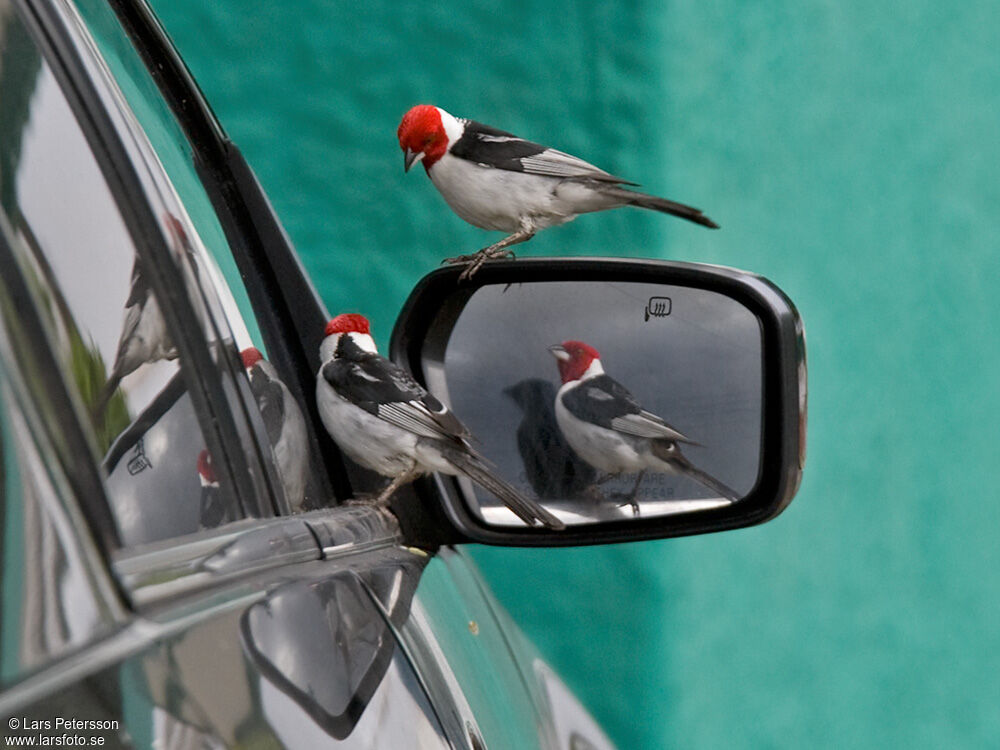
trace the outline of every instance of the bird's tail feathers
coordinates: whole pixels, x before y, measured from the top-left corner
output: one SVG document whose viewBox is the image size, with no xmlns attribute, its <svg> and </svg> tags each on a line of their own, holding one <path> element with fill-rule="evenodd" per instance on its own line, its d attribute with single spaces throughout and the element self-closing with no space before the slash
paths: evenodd
<svg viewBox="0 0 1000 750">
<path fill-rule="evenodd" d="M 714 229 L 720 226 L 703 214 L 702 210 L 680 203 L 651 195 L 616 187 L 602 188 L 602 192 L 621 199 L 628 204 L 669 214 Z"/>
<path fill-rule="evenodd" d="M 735 503 L 743 497 L 733 489 L 706 472 L 696 467 L 676 449 L 676 444 L 672 442 L 668 444 L 674 446 L 672 450 L 661 443 L 655 441 L 652 446 L 653 454 L 670 465 L 680 473 L 696 481 L 721 496 Z"/>
<path fill-rule="evenodd" d="M 477 456 L 463 451 L 456 451 L 447 456 L 450 462 L 464 474 L 497 497 L 513 512 L 530 526 L 534 526 L 536 521 L 549 528 L 558 530 L 565 529 L 565 524 L 559 519 L 536 502 L 526 497 L 522 493 L 500 478 Z"/>
<path fill-rule="evenodd" d="M 740 500 L 742 496 L 733 489 L 729 487 L 709 474 L 699 469 L 688 462 L 684 468 L 683 473 L 723 497 L 733 502 Z"/>
</svg>

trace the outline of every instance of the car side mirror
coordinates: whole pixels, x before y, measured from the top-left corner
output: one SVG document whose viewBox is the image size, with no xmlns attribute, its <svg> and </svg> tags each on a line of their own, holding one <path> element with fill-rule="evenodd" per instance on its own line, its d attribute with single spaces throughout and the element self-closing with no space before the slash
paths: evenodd
<svg viewBox="0 0 1000 750">
<path fill-rule="evenodd" d="M 503 479 L 547 508 L 567 525 L 560 532 L 526 526 L 492 495 L 464 479 L 436 476 L 437 495 L 447 517 L 465 539 L 482 543 L 531 546 L 589 544 L 694 534 L 758 524 L 777 516 L 788 504 L 799 487 L 805 456 L 806 370 L 803 325 L 791 301 L 767 279 L 742 271 L 706 265 L 627 259 L 525 259 L 487 265 L 469 281 L 458 283 L 459 268 L 443 268 L 430 273 L 415 288 L 397 321 L 390 348 L 392 359 L 405 366 L 471 430 L 474 448 L 492 462 Z"/>
</svg>

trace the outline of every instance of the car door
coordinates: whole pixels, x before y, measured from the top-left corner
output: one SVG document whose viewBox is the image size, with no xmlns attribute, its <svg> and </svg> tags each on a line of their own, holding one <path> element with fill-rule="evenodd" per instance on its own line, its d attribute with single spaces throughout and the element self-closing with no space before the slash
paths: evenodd
<svg viewBox="0 0 1000 750">
<path fill-rule="evenodd" d="M 4 276 L 3 393 L 4 454 L 11 457 L 4 494 L 3 653 L 0 712 L 22 723 L 7 728 L 24 737 L 56 732 L 59 717 L 85 714 L 83 734 L 111 745 L 225 746 L 252 744 L 313 747 L 320 742 L 350 746 L 484 747 L 483 733 L 504 745 L 533 746 L 550 735 L 487 598 L 451 581 L 464 558 L 450 551 L 413 600 L 428 554 L 403 547 L 394 519 L 368 508 L 335 506 L 351 487 L 334 450 L 312 431 L 309 436 L 309 475 L 302 505 L 291 502 L 239 351 L 255 344 L 276 360 L 300 409 L 311 409 L 290 343 L 309 348 L 309 336 L 295 337 L 303 320 L 323 313 L 302 272 L 285 274 L 281 298 L 300 306 L 289 327 L 273 309 L 250 305 L 243 287 L 224 283 L 252 242 L 227 220 L 186 141 L 169 132 L 171 119 L 149 115 L 161 103 L 106 16 L 89 21 L 104 34 L 102 59 L 70 5 L 39 2 L 1 5 L 3 71 L 0 77 L 3 176 L 0 229 Z M 477 622 L 471 651 L 460 633 Z M 356 473 L 350 482 L 361 488 L 372 478 Z M 287 290 L 297 282 L 308 295 Z"/>
<path fill-rule="evenodd" d="M 96 744 L 153 746 L 314 745 L 319 737 L 363 748 L 415 736 L 426 748 L 446 745 L 440 723 L 392 630 L 405 616 L 425 556 L 399 548 L 394 526 L 368 508 L 346 508 L 282 518 L 289 508 L 260 413 L 238 354 L 252 340 L 226 298 L 220 275 L 142 133 L 128 121 L 128 111 L 98 105 L 114 93 L 85 56 L 67 7 L 0 3 L 0 80 L 3 180 L 0 192 L 0 430 L 3 470 L 2 602 L 0 713 L 9 718 L 4 732 L 24 738 L 87 737 Z"/>
</svg>

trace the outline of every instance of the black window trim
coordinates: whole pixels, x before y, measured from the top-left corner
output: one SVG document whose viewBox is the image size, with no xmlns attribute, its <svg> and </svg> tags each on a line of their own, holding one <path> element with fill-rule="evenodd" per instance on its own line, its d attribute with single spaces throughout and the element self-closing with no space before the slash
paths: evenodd
<svg viewBox="0 0 1000 750">
<path fill-rule="evenodd" d="M 25 24 L 57 80 L 72 109 L 111 191 L 150 282 L 161 303 L 161 308 L 181 357 L 186 366 L 182 368 L 208 449 L 212 453 L 221 482 L 231 487 L 246 516 L 269 517 L 273 514 L 269 503 L 262 507 L 247 464 L 236 422 L 228 407 L 221 376 L 213 360 L 191 301 L 187 299 L 182 273 L 172 260 L 168 237 L 124 144 L 125 133 L 121 133 L 106 109 L 99 90 L 103 83 L 90 77 L 81 57 L 71 24 L 57 4 L 46 0 L 21 0 L 15 3 Z M 91 516 L 100 531 L 96 536 L 104 542 L 119 542 L 113 520 L 109 511 Z M 102 481 L 98 490 L 91 488 L 81 499 L 93 513 L 95 502 L 107 505 Z"/>
</svg>

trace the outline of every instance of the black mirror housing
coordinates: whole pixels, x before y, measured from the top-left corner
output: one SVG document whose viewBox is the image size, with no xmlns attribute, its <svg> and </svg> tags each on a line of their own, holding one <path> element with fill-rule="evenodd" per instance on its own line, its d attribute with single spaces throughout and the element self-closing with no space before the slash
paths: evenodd
<svg viewBox="0 0 1000 750">
<path fill-rule="evenodd" d="M 534 258 L 486 264 L 471 280 L 459 282 L 460 267 L 439 268 L 421 279 L 405 304 L 392 334 L 390 356 L 447 405 L 473 430 L 479 448 L 508 478 L 566 521 L 567 529 L 556 531 L 523 525 L 477 494 L 469 482 L 440 474 L 415 486 L 422 502 L 438 506 L 430 514 L 454 527 L 444 539 L 510 546 L 561 546 L 612 543 L 705 533 L 755 525 L 774 518 L 790 503 L 800 484 L 805 456 L 807 379 L 803 324 L 791 300 L 771 282 L 754 274 L 718 266 L 635 259 Z M 542 477 L 531 465 L 523 431 L 535 409 L 516 410 L 509 396 L 526 383 L 546 394 L 541 404 L 547 410 L 553 393 L 579 415 L 585 413 L 565 398 L 575 383 L 600 384 L 590 369 L 582 381 L 565 382 L 574 369 L 561 352 L 561 341 L 585 337 L 596 343 L 608 375 L 629 384 L 625 404 L 642 401 L 643 410 L 621 422 L 633 447 L 650 426 L 678 440 L 655 439 L 658 446 L 682 452 L 683 471 L 629 471 L 604 458 L 615 450 L 592 451 L 567 428 L 566 409 L 556 404 L 560 430 L 553 423 L 543 444 L 561 467 Z M 594 419 L 601 420 L 608 393 L 594 391 Z"/>
</svg>

